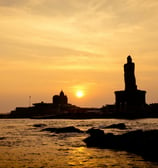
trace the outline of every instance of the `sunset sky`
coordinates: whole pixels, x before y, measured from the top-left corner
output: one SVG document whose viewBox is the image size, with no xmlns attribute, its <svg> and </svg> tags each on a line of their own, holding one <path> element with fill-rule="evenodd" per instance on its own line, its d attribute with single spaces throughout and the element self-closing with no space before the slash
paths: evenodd
<svg viewBox="0 0 158 168">
<path fill-rule="evenodd" d="M 0 113 L 4 113 L 9 112 L 19 106 L 29 106 L 29 96 L 31 96 L 31 102 L 35 103 L 43 101 L 48 103 L 52 101 L 52 96 L 63 90 L 69 99 L 69 103 L 81 106 L 100 107 L 106 104 L 111 104 L 115 103 L 114 90 L 124 90 L 123 73 L 123 64 L 126 63 L 126 57 L 130 54 L 136 67 L 135 72 L 138 89 L 147 90 L 147 103 L 153 103 L 158 102 L 158 7 L 158 0 L 0 0 L 0 72 L 1 76 L 0 85 Z M 77 98 L 75 94 L 79 90 L 84 92 L 83 97 Z"/>
</svg>

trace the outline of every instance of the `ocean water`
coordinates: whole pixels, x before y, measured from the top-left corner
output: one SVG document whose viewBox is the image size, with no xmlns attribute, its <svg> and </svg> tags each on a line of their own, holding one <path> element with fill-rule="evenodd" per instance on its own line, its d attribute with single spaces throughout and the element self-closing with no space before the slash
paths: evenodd
<svg viewBox="0 0 158 168">
<path fill-rule="evenodd" d="M 87 148 L 83 140 L 85 138 L 88 136 L 86 133 L 63 133 L 57 134 L 44 131 L 40 128 L 34 127 L 34 124 L 46 124 L 45 128 L 46 127 L 59 127 L 74 126 L 84 131 L 88 129 L 93 127 L 102 129 L 106 132 L 111 132 L 115 134 L 120 134 L 129 131 L 139 129 L 147 130 L 154 129 L 158 129 L 158 119 L 145 119 L 131 120 L 109 119 L 101 119 L 79 120 L 50 119 L 41 120 L 25 119 L 0 119 L 0 168 L 154 168 L 158 167 L 158 163 L 146 161 L 140 156 L 135 154 L 124 151 L 119 151 L 107 149 Z M 105 126 L 119 123 L 125 123 L 127 127 L 127 130 L 109 129 L 104 129 Z"/>
</svg>

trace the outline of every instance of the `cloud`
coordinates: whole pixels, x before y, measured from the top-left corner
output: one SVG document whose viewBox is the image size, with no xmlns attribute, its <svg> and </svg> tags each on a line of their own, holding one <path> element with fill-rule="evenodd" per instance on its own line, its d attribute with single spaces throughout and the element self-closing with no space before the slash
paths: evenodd
<svg viewBox="0 0 158 168">
<path fill-rule="evenodd" d="M 58 57 L 63 57 L 63 60 L 74 60 L 78 57 L 85 58 L 91 58 L 95 55 L 100 60 L 104 60 L 119 59 L 118 53 L 122 54 L 134 50 L 147 52 L 148 48 L 153 51 L 157 51 L 157 26 L 158 28 L 157 19 L 157 9 L 158 3 L 156 0 L 146 1 L 141 0 L 137 1 L 133 0 L 100 0 L 102 1 L 94 0 L 81 1 L 75 0 L 23 0 L 21 1 L 17 0 L 11 1 L 8 0 L 4 1 L 0 0 L 1 11 L 0 25 L 1 23 L 1 43 L 4 47 L 2 52 L 10 54 L 15 51 L 17 55 L 23 53 L 27 58 L 34 57 L 38 58 L 41 57 L 49 57 L 52 55 Z M 152 43 L 147 43 L 146 41 L 150 41 Z"/>
<path fill-rule="evenodd" d="M 5 0 L 0 0 L 0 6 L 11 7 L 17 7 L 15 6 L 19 7 L 17 6 L 22 6 L 27 4 L 29 0 L 20 0 L 22 1 L 16 0 L 7 0 L 3 1 Z"/>
</svg>

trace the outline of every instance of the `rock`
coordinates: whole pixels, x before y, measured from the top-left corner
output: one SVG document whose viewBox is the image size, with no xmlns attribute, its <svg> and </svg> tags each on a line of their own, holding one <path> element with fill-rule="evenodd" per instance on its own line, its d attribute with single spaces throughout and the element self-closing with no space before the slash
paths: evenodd
<svg viewBox="0 0 158 168">
<path fill-rule="evenodd" d="M 1 140 L 7 139 L 4 137 L 0 137 L 0 141 Z"/>
<path fill-rule="evenodd" d="M 62 133 L 71 132 L 75 132 L 79 133 L 84 132 L 79 129 L 72 126 L 70 126 L 68 127 L 59 128 L 54 132 L 58 133 Z"/>
<path fill-rule="evenodd" d="M 40 131 L 43 131 L 54 132 L 59 128 L 45 128 Z"/>
<path fill-rule="evenodd" d="M 105 135 L 103 130 L 91 128 L 92 129 L 90 129 L 85 132 L 90 134 L 90 136 L 88 138 L 84 139 L 84 141 L 87 145 L 89 147 L 98 147 L 102 148 L 105 141 Z"/>
<path fill-rule="evenodd" d="M 80 133 L 84 132 L 79 129 L 72 126 L 68 126 L 70 127 L 56 128 L 46 128 L 41 131 L 48 131 L 58 133 L 62 133 L 75 132 Z"/>
<path fill-rule="evenodd" d="M 35 124 L 32 126 L 37 127 L 45 127 L 47 125 L 45 124 Z"/>
<path fill-rule="evenodd" d="M 147 131 L 137 130 L 136 131 L 132 131 L 121 135 L 115 135 L 110 133 L 106 134 L 90 134 L 90 136 L 84 140 L 88 147 L 93 147 L 106 148 L 110 149 L 123 150 L 137 154 L 141 155 L 144 159 L 154 161 L 158 161 L 158 130 L 151 130 Z"/>
<path fill-rule="evenodd" d="M 100 136 L 104 135 L 104 131 L 99 129 L 91 128 L 87 130 L 86 133 L 90 134 L 92 136 Z"/>
<path fill-rule="evenodd" d="M 106 128 L 113 128 L 122 129 L 126 129 L 126 125 L 124 123 L 121 123 L 117 124 L 113 124 L 109 126 L 105 127 Z"/>
</svg>

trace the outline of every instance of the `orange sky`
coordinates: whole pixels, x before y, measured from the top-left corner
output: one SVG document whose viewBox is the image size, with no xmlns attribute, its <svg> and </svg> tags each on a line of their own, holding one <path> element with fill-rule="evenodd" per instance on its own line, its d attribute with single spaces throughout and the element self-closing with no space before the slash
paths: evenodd
<svg viewBox="0 0 158 168">
<path fill-rule="evenodd" d="M 28 106 L 29 102 L 29 95 L 33 103 L 42 101 L 47 102 L 51 102 L 52 96 L 59 93 L 62 88 L 69 99 L 69 103 L 81 106 L 85 106 L 100 107 L 106 104 L 112 104 L 115 102 L 114 91 L 124 89 L 123 76 L 123 65 L 126 61 L 126 58 L 130 53 L 136 65 L 136 76 L 138 88 L 147 91 L 147 103 L 151 103 L 158 102 L 158 90 L 157 86 L 158 80 L 158 42 L 158 0 L 152 0 L 85 0 L 4 0 L 0 0 L 0 42 L 1 46 L 0 53 L 0 72 L 1 76 L 0 89 L 0 113 L 10 112 L 17 106 Z M 85 91 L 85 96 L 79 99 L 75 97 L 75 93 L 78 89 Z"/>
</svg>

